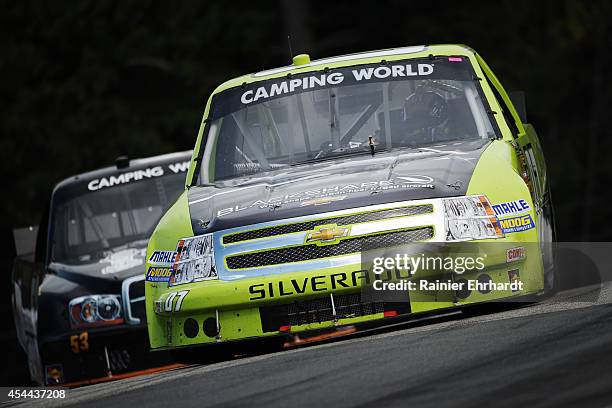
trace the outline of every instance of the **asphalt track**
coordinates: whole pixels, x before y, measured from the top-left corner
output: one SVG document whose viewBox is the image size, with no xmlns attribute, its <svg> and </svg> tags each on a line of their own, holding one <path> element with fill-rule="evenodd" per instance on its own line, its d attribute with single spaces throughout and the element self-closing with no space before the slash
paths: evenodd
<svg viewBox="0 0 612 408">
<path fill-rule="evenodd" d="M 539 304 L 470 317 L 457 315 L 423 323 L 410 323 L 377 333 L 263 355 L 249 357 L 203 366 L 193 366 L 177 370 L 70 390 L 67 400 L 46 400 L 26 404 L 36 406 L 64 406 L 76 404 L 89 407 L 242 407 L 307 406 L 311 407 L 410 406 L 420 407 L 541 406 L 612 406 L 612 285 L 606 284 L 561 293 Z"/>
</svg>

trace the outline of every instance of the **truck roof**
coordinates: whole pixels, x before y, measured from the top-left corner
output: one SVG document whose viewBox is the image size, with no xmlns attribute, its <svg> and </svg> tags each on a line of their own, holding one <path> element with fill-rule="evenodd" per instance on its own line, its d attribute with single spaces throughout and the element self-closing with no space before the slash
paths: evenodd
<svg viewBox="0 0 612 408">
<path fill-rule="evenodd" d="M 172 162 L 185 161 L 190 161 L 192 156 L 192 150 L 177 152 L 143 158 L 129 159 L 129 167 L 119 168 L 116 166 L 110 166 L 82 173 L 69 177 L 59 182 L 54 188 L 54 192 L 74 184 L 82 183 L 86 180 L 100 178 L 112 175 L 120 174 L 130 170 L 149 167 L 155 165 Z"/>
<path fill-rule="evenodd" d="M 213 95 L 222 91 L 245 84 L 279 77 L 294 74 L 320 70 L 327 67 L 332 68 L 377 62 L 384 60 L 392 61 L 408 58 L 413 58 L 426 57 L 430 55 L 471 55 L 475 53 L 471 48 L 465 45 L 455 44 L 448 44 L 444 45 L 422 45 L 392 48 L 335 56 L 311 61 L 307 55 L 299 55 L 306 59 L 296 59 L 294 56 L 294 64 L 252 73 L 228 80 L 220 85 L 213 91 Z"/>
</svg>

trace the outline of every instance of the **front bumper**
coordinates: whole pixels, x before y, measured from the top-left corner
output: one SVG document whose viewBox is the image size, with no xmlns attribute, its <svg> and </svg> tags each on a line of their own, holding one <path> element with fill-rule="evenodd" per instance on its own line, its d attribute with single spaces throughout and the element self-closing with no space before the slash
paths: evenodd
<svg viewBox="0 0 612 408">
<path fill-rule="evenodd" d="M 69 327 L 60 324 L 67 320 L 63 314 L 54 313 L 55 320 L 51 320 L 48 315 L 42 316 L 44 328 L 39 331 L 38 348 L 43 370 L 44 382 L 49 385 L 75 382 L 146 368 L 171 361 L 168 356 L 161 354 L 150 357 L 144 298 L 144 274 L 126 278 L 121 283 L 122 316 L 125 323 L 114 325 L 86 327 Z M 62 305 L 67 303 L 63 297 L 52 305 L 46 302 L 46 308 L 52 310 L 61 310 Z"/>
<path fill-rule="evenodd" d="M 71 333 L 45 340 L 39 344 L 39 351 L 42 362 L 45 385 L 56 385 L 75 382 L 108 376 L 170 363 L 170 356 L 166 354 L 150 354 L 148 346 L 148 334 L 144 325 L 89 331 L 85 330 Z"/>
<path fill-rule="evenodd" d="M 218 279 L 171 286 L 164 282 L 146 282 L 146 311 L 152 349 L 172 348 L 279 335 L 288 331 L 297 332 L 376 320 L 392 316 L 429 312 L 468 304 L 537 294 L 543 290 L 543 272 L 541 255 L 535 228 L 507 235 L 503 238 L 462 242 L 449 244 L 445 239 L 445 220 L 441 198 L 371 206 L 235 228 L 213 233 L 214 258 Z M 521 290 L 442 290 L 419 289 L 394 291 L 381 296 L 370 288 L 374 278 L 367 270 L 371 267 L 369 258 L 372 253 L 380 255 L 392 247 L 410 244 L 410 250 L 436 256 L 480 255 L 485 257 L 483 269 L 458 273 L 433 269 L 405 279 L 432 281 L 483 281 L 505 284 L 518 279 L 523 283 Z M 525 250 L 520 258 L 508 259 L 508 251 L 519 247 Z M 319 238 L 320 242 L 310 242 L 313 237 Z"/>
<path fill-rule="evenodd" d="M 362 262 L 301 272 L 274 274 L 230 281 L 210 281 L 177 286 L 161 292 L 160 296 L 147 298 L 148 317 L 152 348 L 158 349 L 182 347 L 280 335 L 289 332 L 300 332 L 374 321 L 396 316 L 424 313 L 476 303 L 518 298 L 543 292 L 543 273 L 539 244 L 521 244 L 525 251 L 524 259 L 507 262 L 507 250 L 517 247 L 517 243 L 507 238 L 491 244 L 484 270 L 465 271 L 461 274 L 433 272 L 412 277 L 406 280 L 433 282 L 438 281 L 487 281 L 504 285 L 517 278 L 523 283 L 522 290 L 493 290 L 489 291 L 469 290 L 399 290 L 381 293 L 371 290 L 374 276 L 366 271 Z M 481 251 L 480 247 L 471 242 L 462 244 L 464 249 L 473 246 L 475 251 Z M 177 306 L 178 292 L 185 293 L 179 308 Z M 388 282 L 398 282 L 397 278 Z M 435 250 L 440 247 L 432 244 Z"/>
</svg>

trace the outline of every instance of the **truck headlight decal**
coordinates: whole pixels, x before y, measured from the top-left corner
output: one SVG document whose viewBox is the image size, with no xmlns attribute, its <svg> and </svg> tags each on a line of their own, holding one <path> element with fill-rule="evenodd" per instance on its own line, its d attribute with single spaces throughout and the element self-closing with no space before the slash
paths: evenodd
<svg viewBox="0 0 612 408">
<path fill-rule="evenodd" d="M 119 295 L 90 295 L 72 299 L 69 303 L 69 307 L 70 323 L 72 328 L 79 328 L 121 324 L 125 321 L 122 316 L 121 300 Z"/>
<path fill-rule="evenodd" d="M 443 199 L 445 215 L 446 233 L 446 241 L 459 241 L 492 238 L 500 238 L 504 236 L 503 231 L 490 203 L 485 195 L 477 195 L 473 196 L 457 197 Z"/>
<path fill-rule="evenodd" d="M 170 277 L 169 286 L 174 286 L 194 282 L 218 279 L 214 256 L 212 233 L 183 239 L 178 242 L 176 259 L 172 267 L 172 276 Z"/>
</svg>

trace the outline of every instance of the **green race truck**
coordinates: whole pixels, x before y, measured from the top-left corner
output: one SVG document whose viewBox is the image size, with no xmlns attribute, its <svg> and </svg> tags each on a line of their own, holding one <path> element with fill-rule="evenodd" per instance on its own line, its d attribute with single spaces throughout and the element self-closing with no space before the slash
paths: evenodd
<svg viewBox="0 0 612 408">
<path fill-rule="evenodd" d="M 221 343 L 230 345 L 250 339 L 274 339 L 291 334 L 436 312 L 486 302 L 538 297 L 555 287 L 549 244 L 555 234 L 546 168 L 540 143 L 533 127 L 526 122 L 521 94 L 510 96 L 478 53 L 463 45 L 434 45 L 390 49 L 312 60 L 305 54 L 294 57 L 292 65 L 247 75 L 222 83 L 208 100 L 182 195 L 161 219 L 149 241 L 146 268 L 146 313 L 152 350 L 170 349 L 190 351 L 192 347 Z M 411 254 L 412 264 L 375 273 L 377 258 Z M 418 258 L 434 257 L 433 267 L 417 267 Z M 457 259 L 473 256 L 472 264 L 458 267 Z M 451 267 L 434 262 L 450 259 Z"/>
</svg>

